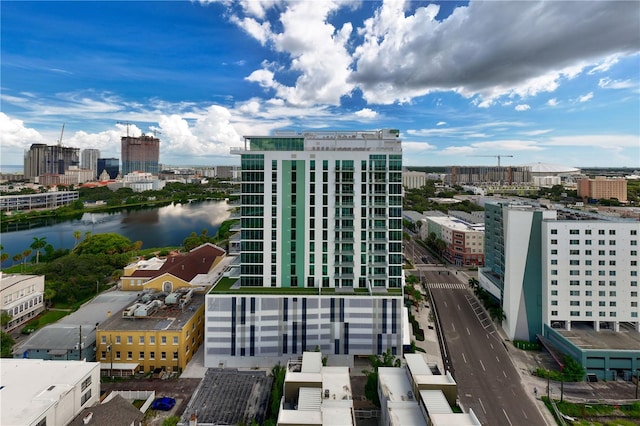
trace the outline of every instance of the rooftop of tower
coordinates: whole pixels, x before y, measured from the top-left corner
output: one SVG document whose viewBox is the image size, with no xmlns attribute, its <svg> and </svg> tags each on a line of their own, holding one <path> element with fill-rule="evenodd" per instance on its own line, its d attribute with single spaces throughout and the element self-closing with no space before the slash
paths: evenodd
<svg viewBox="0 0 640 426">
<path fill-rule="evenodd" d="M 231 148 L 231 153 L 238 154 L 248 151 L 381 151 L 402 152 L 399 136 L 400 132 L 396 129 L 383 129 L 368 131 L 310 131 L 306 132 L 286 131 L 280 131 L 268 136 L 244 136 L 244 147 Z"/>
</svg>

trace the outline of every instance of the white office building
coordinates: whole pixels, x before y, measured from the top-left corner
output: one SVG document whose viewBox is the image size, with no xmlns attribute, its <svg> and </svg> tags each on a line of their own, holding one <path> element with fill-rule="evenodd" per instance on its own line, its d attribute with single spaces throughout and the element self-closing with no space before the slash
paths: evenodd
<svg viewBox="0 0 640 426">
<path fill-rule="evenodd" d="M 0 394 L 0 424 L 15 426 L 35 426 L 50 425 L 63 426 L 68 424 L 85 408 L 96 404 L 100 397 L 100 364 L 94 362 L 72 361 L 51 361 L 27 359 L 0 359 L 0 383 L 2 384 Z"/>
<path fill-rule="evenodd" d="M 399 355 L 402 350 L 402 150 L 398 130 L 344 132 L 279 133 L 273 136 L 246 136 L 244 147 L 233 150 L 242 157 L 240 270 L 238 279 L 227 278 L 214 287 L 207 299 L 205 365 L 210 367 L 252 365 L 267 365 L 317 347 L 326 355 L 343 357 L 346 364 L 353 356 L 382 353 L 388 348 Z"/>
</svg>

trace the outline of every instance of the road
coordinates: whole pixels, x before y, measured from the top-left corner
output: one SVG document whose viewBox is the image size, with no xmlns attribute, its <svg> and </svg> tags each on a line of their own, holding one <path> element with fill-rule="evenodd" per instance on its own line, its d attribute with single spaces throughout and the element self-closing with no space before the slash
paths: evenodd
<svg viewBox="0 0 640 426">
<path fill-rule="evenodd" d="M 462 275 L 443 268 L 439 271 L 429 270 L 421 270 L 422 278 L 429 286 L 446 342 L 448 360 L 443 359 L 444 365 L 450 364 L 453 369 L 452 373 L 458 385 L 459 400 L 465 410 L 472 409 L 483 425 L 545 425 L 546 423 L 530 395 L 534 389 L 524 389 L 519 375 L 513 365 L 504 343 L 498 334 L 493 323 L 472 293 L 461 279 Z"/>
</svg>

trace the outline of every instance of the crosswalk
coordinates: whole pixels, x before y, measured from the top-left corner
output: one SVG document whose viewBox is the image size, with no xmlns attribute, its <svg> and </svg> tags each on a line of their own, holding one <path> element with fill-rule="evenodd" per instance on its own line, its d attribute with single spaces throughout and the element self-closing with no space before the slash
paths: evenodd
<svg viewBox="0 0 640 426">
<path fill-rule="evenodd" d="M 428 287 L 432 289 L 468 289 L 468 286 L 462 283 L 427 283 Z"/>
</svg>

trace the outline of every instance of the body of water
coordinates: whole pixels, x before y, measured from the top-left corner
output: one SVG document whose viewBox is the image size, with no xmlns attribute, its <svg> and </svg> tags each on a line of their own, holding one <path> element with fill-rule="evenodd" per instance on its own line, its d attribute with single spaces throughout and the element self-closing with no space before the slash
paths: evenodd
<svg viewBox="0 0 640 426">
<path fill-rule="evenodd" d="M 200 234 L 203 229 L 207 229 L 209 236 L 215 235 L 221 223 L 230 218 L 232 208 L 224 201 L 205 201 L 186 204 L 179 204 L 108 213 L 84 213 L 81 219 L 68 220 L 38 227 L 36 221 L 30 229 L 2 232 L 0 236 L 0 243 L 11 258 L 1 266 L 7 267 L 12 264 L 11 256 L 29 249 L 34 237 L 43 238 L 56 249 L 61 248 L 73 248 L 75 244 L 74 231 L 80 231 L 84 237 L 86 231 L 93 234 L 108 233 L 117 233 L 133 241 L 142 241 L 142 248 L 150 248 L 182 245 L 183 240 L 193 232 Z"/>
</svg>

